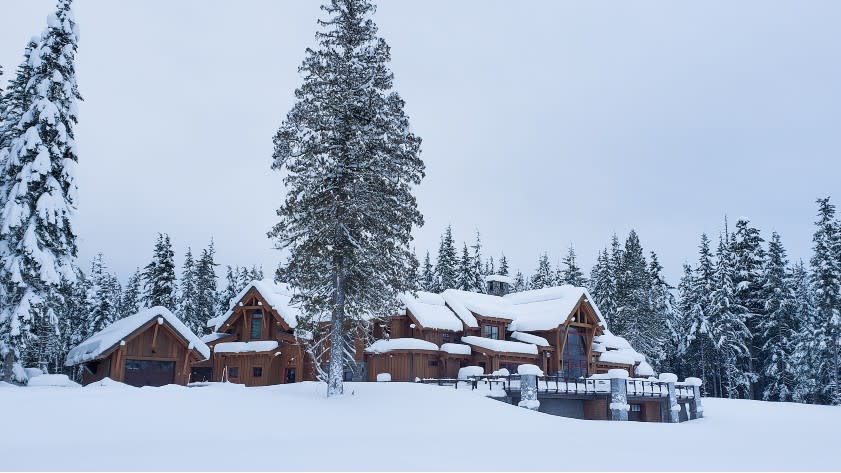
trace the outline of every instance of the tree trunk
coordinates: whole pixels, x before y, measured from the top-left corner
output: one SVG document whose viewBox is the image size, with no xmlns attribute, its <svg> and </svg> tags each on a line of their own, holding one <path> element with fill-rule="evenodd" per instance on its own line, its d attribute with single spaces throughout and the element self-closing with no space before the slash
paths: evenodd
<svg viewBox="0 0 841 473">
<path fill-rule="evenodd" d="M 340 264 L 336 271 L 334 303 L 331 321 L 330 336 L 330 352 L 328 370 L 328 388 L 327 397 L 339 396 L 343 394 L 344 354 L 344 333 L 343 335 L 344 321 L 345 283 L 343 269 Z"/>
</svg>

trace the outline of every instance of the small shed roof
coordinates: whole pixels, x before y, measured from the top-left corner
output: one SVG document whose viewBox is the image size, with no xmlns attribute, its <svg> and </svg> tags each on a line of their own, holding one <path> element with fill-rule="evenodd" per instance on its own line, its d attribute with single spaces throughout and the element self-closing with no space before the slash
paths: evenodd
<svg viewBox="0 0 841 473">
<path fill-rule="evenodd" d="M 206 344 L 201 340 L 169 310 L 161 306 L 158 306 L 141 310 L 136 314 L 121 319 L 109 325 L 72 349 L 68 354 L 64 366 L 71 366 L 101 358 L 117 345 L 157 317 L 157 323 L 162 325 L 166 323 L 178 334 L 186 340 L 189 349 L 194 349 L 206 360 L 210 355 L 210 351 Z"/>
</svg>

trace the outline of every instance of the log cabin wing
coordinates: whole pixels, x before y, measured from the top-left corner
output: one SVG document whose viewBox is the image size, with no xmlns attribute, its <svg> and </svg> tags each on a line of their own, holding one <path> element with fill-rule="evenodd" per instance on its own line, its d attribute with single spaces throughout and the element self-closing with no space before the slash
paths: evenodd
<svg viewBox="0 0 841 473">
<path fill-rule="evenodd" d="M 214 332 L 204 338 L 212 350 L 212 362 L 194 365 L 194 371 L 203 370 L 212 381 L 225 381 L 244 384 L 248 386 L 258 386 L 290 383 L 312 379 L 313 370 L 295 331 L 299 310 L 292 302 L 293 292 L 286 284 L 276 283 L 268 279 L 250 282 L 232 301 L 229 310 L 207 323 Z"/>
<path fill-rule="evenodd" d="M 208 346 L 165 307 L 154 307 L 114 322 L 75 347 L 69 352 L 65 364 L 69 366 L 80 365 L 82 370 L 82 384 L 86 385 L 107 378 L 135 386 L 160 386 L 168 384 L 186 385 L 190 381 L 191 365 L 207 359 L 210 353 Z"/>
</svg>

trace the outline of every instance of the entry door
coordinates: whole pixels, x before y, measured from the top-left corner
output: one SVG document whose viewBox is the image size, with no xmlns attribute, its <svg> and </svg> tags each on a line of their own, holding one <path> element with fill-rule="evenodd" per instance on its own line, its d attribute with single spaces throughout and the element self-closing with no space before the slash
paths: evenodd
<svg viewBox="0 0 841 473">
<path fill-rule="evenodd" d="M 294 368 L 287 368 L 285 371 L 285 383 L 289 384 L 290 383 L 295 383 L 296 379 L 296 369 Z"/>
<path fill-rule="evenodd" d="M 169 384 L 173 384 L 175 380 L 175 361 L 137 360 L 127 359 L 125 363 L 125 383 L 136 387 L 149 386 L 163 386 Z"/>
</svg>

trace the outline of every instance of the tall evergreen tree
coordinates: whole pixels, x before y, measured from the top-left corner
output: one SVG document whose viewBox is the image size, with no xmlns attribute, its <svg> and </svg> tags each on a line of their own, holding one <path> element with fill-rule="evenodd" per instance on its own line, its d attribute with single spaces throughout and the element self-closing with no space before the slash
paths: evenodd
<svg viewBox="0 0 841 473">
<path fill-rule="evenodd" d="M 498 274 L 500 275 L 507 276 L 509 273 L 509 267 L 508 262 L 504 254 L 502 254 L 500 258 Z"/>
<path fill-rule="evenodd" d="M 190 247 L 188 247 L 186 252 L 179 285 L 180 292 L 177 303 L 177 315 L 188 327 L 196 333 L 202 333 L 196 331 L 197 325 L 201 323 L 198 314 L 198 303 L 199 297 L 197 267 Z"/>
<path fill-rule="evenodd" d="M 660 368 L 668 366 L 675 373 L 674 361 L 677 355 L 677 347 L 680 338 L 678 329 L 680 324 L 676 319 L 675 308 L 675 301 L 672 292 L 673 287 L 664 280 L 662 273 L 663 269 L 655 252 L 651 251 L 648 270 L 649 274 L 650 288 L 648 305 L 651 312 L 651 319 L 658 324 L 653 331 L 656 338 L 656 349 L 651 354 L 651 361 Z"/>
<path fill-rule="evenodd" d="M 763 315 L 757 326 L 763 343 L 761 350 L 763 363 L 760 367 L 761 377 L 762 400 L 791 401 L 795 383 L 796 369 L 792 364 L 791 353 L 794 347 L 794 337 L 798 331 L 796 315 L 796 301 L 791 282 L 786 254 L 778 233 L 773 232 L 768 247 L 767 257 L 764 267 L 764 283 L 763 287 L 764 299 Z"/>
<path fill-rule="evenodd" d="M 187 324 L 196 334 L 203 334 L 207 321 L 216 316 L 216 313 L 219 306 L 217 292 L 217 276 L 215 270 L 217 265 L 215 261 L 215 249 L 212 240 L 208 247 L 203 249 L 200 257 L 196 264 L 195 281 L 196 288 L 195 309 L 194 318 L 190 320 Z M 252 277 L 256 275 L 252 270 Z"/>
<path fill-rule="evenodd" d="M 686 335 L 686 353 L 687 363 L 699 370 L 703 381 L 702 389 L 706 395 L 721 396 L 717 384 L 713 382 L 713 374 L 716 368 L 714 355 L 715 351 L 709 322 L 710 296 L 715 287 L 713 259 L 709 239 L 706 234 L 702 234 L 700 243 L 698 264 L 694 270 L 692 277 L 692 287 L 689 295 L 682 298 L 682 305 L 688 306 L 689 311 L 686 317 L 685 323 L 688 328 Z"/>
<path fill-rule="evenodd" d="M 538 266 L 535 272 L 530 279 L 529 286 L 530 289 L 539 289 L 554 286 L 555 284 L 555 275 L 548 256 L 548 253 L 544 252 L 539 259 Z"/>
<path fill-rule="evenodd" d="M 511 292 L 522 292 L 526 290 L 527 286 L 525 277 L 522 272 L 518 270 L 514 278 L 513 288 L 511 288 Z"/>
<path fill-rule="evenodd" d="M 428 292 L 434 292 L 436 288 L 434 268 L 432 264 L 429 251 L 427 251 L 424 260 L 421 272 L 419 289 Z"/>
<path fill-rule="evenodd" d="M 651 288 L 648 267 L 639 239 L 635 231 L 631 229 L 622 252 L 619 265 L 616 289 L 617 315 L 611 330 L 623 336 L 639 351 L 651 358 L 656 358 L 663 338 L 664 321 L 655 319 L 656 315 L 649 305 Z"/>
<path fill-rule="evenodd" d="M 481 250 L 482 246 L 479 231 L 477 230 L 474 244 L 471 246 L 472 252 L 471 258 L 472 266 L 472 279 L 469 290 L 476 292 L 484 292 L 485 288 Z"/>
<path fill-rule="evenodd" d="M 36 362 L 43 366 L 46 362 L 40 357 L 57 344 L 52 341 L 60 325 L 54 305 L 59 303 L 58 289 L 63 280 L 75 280 L 76 235 L 73 230 L 72 218 L 76 210 L 75 166 L 78 161 L 75 142 L 76 102 L 81 99 L 76 85 L 75 66 L 78 32 L 71 8 L 71 0 L 59 0 L 56 13 L 49 17 L 48 26 L 30 56 L 31 76 L 25 88 L 25 101 L 28 105 L 15 128 L 20 132 L 13 137 L 3 160 L 2 209 L 0 213 L 0 258 L 4 263 L 0 280 L 4 284 L 0 334 L 0 355 L 4 360 L 4 377 L 21 379 L 21 362 Z"/>
<path fill-rule="evenodd" d="M 811 259 L 811 281 L 814 298 L 814 308 L 816 312 L 816 322 L 813 329 L 811 348 L 814 358 L 811 363 L 820 381 L 821 397 L 823 401 L 836 405 L 841 404 L 841 349 L 841 297 L 841 230 L 835 216 L 835 208 L 828 197 L 817 201 L 819 208 L 815 232 L 813 236 L 813 255 Z"/>
<path fill-rule="evenodd" d="M 762 342 L 760 334 L 759 324 L 763 316 L 765 303 L 763 289 L 763 265 L 765 257 L 765 253 L 762 246 L 763 242 L 758 229 L 752 227 L 747 219 L 742 218 L 737 221 L 732 251 L 734 256 L 734 265 L 735 303 L 745 311 L 744 318 L 749 333 L 746 343 L 751 355 L 748 360 L 750 372 L 756 372 L 756 367 L 764 365 L 765 361 L 761 352 Z M 751 382 L 748 392 L 748 397 L 752 399 L 756 397 L 754 392 L 757 387 Z"/>
<path fill-rule="evenodd" d="M 169 235 L 159 234 L 154 249 L 152 260 L 144 269 L 143 275 L 144 287 L 143 304 L 148 307 L 161 306 L 171 309 L 175 308 L 177 299 L 174 254 Z"/>
<path fill-rule="evenodd" d="M 457 283 L 456 288 L 466 291 L 472 291 L 474 288 L 474 270 L 473 261 L 468 250 L 466 242 L 463 247 L 462 255 L 459 261 L 457 269 Z"/>
<path fill-rule="evenodd" d="M 142 287 L 142 275 L 139 268 L 136 268 L 135 272 L 129 277 L 123 292 L 122 295 L 119 313 L 121 318 L 122 318 L 138 313 L 141 307 Z"/>
<path fill-rule="evenodd" d="M 588 287 L 591 294 L 600 310 L 604 316 L 609 327 L 613 327 L 614 319 L 616 312 L 616 303 L 615 294 L 614 273 L 612 269 L 610 257 L 606 248 L 598 255 L 596 264 L 592 267 Z"/>
<path fill-rule="evenodd" d="M 791 274 L 791 282 L 795 305 L 794 312 L 794 318 L 797 322 L 797 328 L 793 334 L 793 347 L 791 353 L 791 364 L 794 368 L 792 400 L 799 402 L 816 403 L 821 401 L 821 383 L 819 366 L 822 353 L 815 351 L 817 347 L 815 343 L 814 334 L 819 331 L 820 324 L 815 307 L 810 274 L 802 260 L 794 265 Z"/>
<path fill-rule="evenodd" d="M 101 252 L 93 259 L 88 277 L 90 284 L 87 288 L 86 300 L 87 316 L 86 326 L 83 335 L 84 339 L 101 330 L 119 318 L 118 312 L 120 299 L 120 291 L 118 279 L 108 272 Z"/>
<path fill-rule="evenodd" d="M 419 156 L 421 139 L 411 133 L 402 98 L 393 89 L 393 75 L 389 69 L 390 49 L 378 33 L 372 18 L 375 8 L 369 0 L 332 0 L 322 7 L 328 19 L 319 21 L 318 48 L 308 50 L 300 70 L 305 82 L 295 91 L 297 100 L 275 137 L 274 168 L 287 171 L 284 182 L 290 193 L 278 213 L 281 219 L 270 233 L 280 248 L 288 248 L 292 254 L 282 273 L 299 292 L 296 298 L 314 323 L 302 325 L 316 335 L 309 345 L 311 354 L 318 354 L 315 344 L 329 340 L 328 372 L 321 371 L 322 359 L 315 359 L 321 377 L 327 377 L 329 397 L 342 394 L 344 365 L 354 362 L 349 355 L 357 334 L 369 332 L 368 314 L 390 314 L 397 306 L 397 294 L 412 289 L 407 270 L 414 256 L 409 249 L 412 227 L 424 223 L 411 190 L 424 177 L 424 165 Z M 322 314 L 330 314 L 329 332 L 318 331 Z"/>
<path fill-rule="evenodd" d="M 436 292 L 440 292 L 450 288 L 456 288 L 458 285 L 458 278 L 457 271 L 458 259 L 452 233 L 451 226 L 448 226 L 441 238 L 435 269 L 436 275 Z"/>
<path fill-rule="evenodd" d="M 578 265 L 576 261 L 576 257 L 573 246 L 571 244 L 567 254 L 562 261 L 563 267 L 559 273 L 558 278 L 558 282 L 562 284 L 567 284 L 578 287 L 585 287 L 587 284 L 586 278 Z"/>
</svg>

